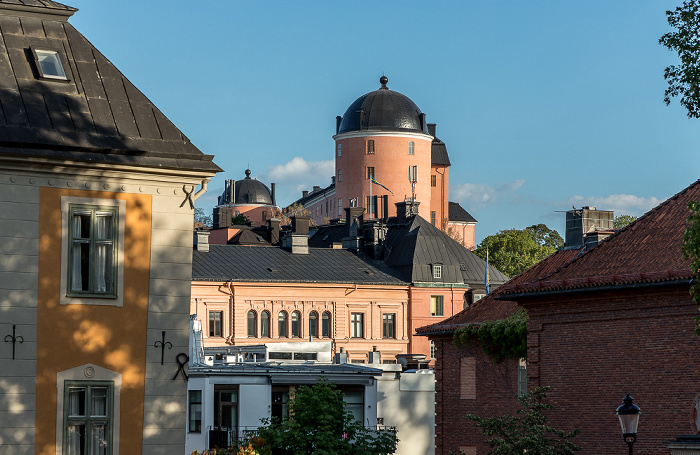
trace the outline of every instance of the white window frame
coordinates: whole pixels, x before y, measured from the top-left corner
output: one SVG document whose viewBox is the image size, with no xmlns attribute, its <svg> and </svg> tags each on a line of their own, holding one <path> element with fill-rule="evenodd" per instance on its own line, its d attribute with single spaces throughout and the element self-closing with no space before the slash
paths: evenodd
<svg viewBox="0 0 700 455">
<path fill-rule="evenodd" d="M 122 382 L 122 375 L 118 373 L 98 366 L 93 364 L 85 364 L 74 368 L 57 373 L 56 380 L 57 391 L 56 424 L 56 455 L 63 455 L 64 427 L 66 420 L 64 416 L 64 408 L 65 390 L 66 382 L 76 382 L 81 381 L 89 385 L 99 382 L 112 382 L 112 412 L 111 416 L 112 420 L 111 427 L 112 437 L 110 455 L 119 455 L 120 431 L 120 397 Z"/>
<path fill-rule="evenodd" d="M 431 299 L 430 304 L 431 317 L 444 317 L 444 296 L 440 295 L 431 295 L 430 298 Z M 438 315 L 438 303 L 440 307 L 441 311 Z"/>
<path fill-rule="evenodd" d="M 341 155 L 342 151 L 342 148 L 341 143 L 338 143 L 337 146 L 337 156 L 339 157 L 343 156 Z"/>
<path fill-rule="evenodd" d="M 338 216 L 342 216 L 342 209 L 343 211 L 342 204 L 342 198 L 339 198 L 338 201 Z"/>
<path fill-rule="evenodd" d="M 61 196 L 61 233 L 62 237 L 61 258 L 61 276 L 60 305 L 73 304 L 97 305 L 123 307 L 124 267 L 124 244 L 125 222 L 126 201 L 114 199 L 90 198 Z M 70 236 L 70 205 L 81 205 L 110 208 L 117 208 L 117 228 L 116 235 L 117 239 L 116 256 L 116 282 L 114 286 L 115 297 L 101 297 L 69 295 L 68 281 L 69 271 L 69 256 L 72 249 L 72 240 Z"/>
<path fill-rule="evenodd" d="M 440 264 L 434 264 L 432 265 L 433 277 L 435 279 L 442 279 L 442 265 Z"/>
</svg>

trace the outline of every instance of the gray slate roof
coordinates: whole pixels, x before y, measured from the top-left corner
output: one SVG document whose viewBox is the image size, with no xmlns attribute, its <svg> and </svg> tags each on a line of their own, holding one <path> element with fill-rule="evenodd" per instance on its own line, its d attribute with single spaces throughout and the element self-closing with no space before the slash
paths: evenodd
<svg viewBox="0 0 700 455">
<path fill-rule="evenodd" d="M 193 251 L 192 280 L 197 281 L 273 282 L 346 283 L 398 285 L 409 285 L 379 261 L 365 261 L 347 250 L 323 248 L 309 248 L 309 255 L 293 254 L 287 250 L 277 247 L 230 245 L 210 245 L 210 252 Z"/>
<path fill-rule="evenodd" d="M 60 3 L 43 0 L 0 0 L 0 155 L 131 165 L 147 167 L 217 172 L 221 169 L 213 163 L 211 155 L 205 155 L 104 56 L 66 20 L 76 10 Z M 58 50 L 69 81 L 41 79 L 31 49 Z"/>
<path fill-rule="evenodd" d="M 450 166 L 451 164 L 445 143 L 436 136 L 436 124 L 428 124 L 429 134 L 433 136 L 434 138 L 431 145 L 431 165 Z"/>
<path fill-rule="evenodd" d="M 476 223 L 477 222 L 459 203 L 453 202 L 449 202 L 448 211 L 448 221 L 455 221 Z"/>
<path fill-rule="evenodd" d="M 483 286 L 486 262 L 420 216 L 408 220 L 401 222 L 394 218 L 389 220 L 386 241 L 387 253 L 383 262 L 406 282 L 444 284 L 467 284 L 472 287 Z M 309 240 L 309 245 L 318 248 L 326 248 L 348 236 L 348 228 L 343 224 L 320 227 Z M 509 278 L 505 275 L 491 266 L 490 271 L 490 282 L 494 285 L 502 284 Z M 435 279 L 432 275 L 432 264 L 442 264 L 442 279 Z"/>
</svg>

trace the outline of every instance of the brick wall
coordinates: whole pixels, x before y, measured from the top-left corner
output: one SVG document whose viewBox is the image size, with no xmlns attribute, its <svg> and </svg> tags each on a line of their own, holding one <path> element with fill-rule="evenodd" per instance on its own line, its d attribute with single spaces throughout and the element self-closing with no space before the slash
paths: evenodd
<svg viewBox="0 0 700 455">
<path fill-rule="evenodd" d="M 457 453 L 461 449 L 470 455 L 487 455 L 489 448 L 485 443 L 480 429 L 470 420 L 464 416 L 469 413 L 481 416 L 494 416 L 515 413 L 518 408 L 517 395 L 517 360 L 508 360 L 495 364 L 484 354 L 476 341 L 466 348 L 456 348 L 452 343 L 452 336 L 447 337 L 431 337 L 436 342 L 436 455 L 447 455 L 450 451 Z"/>
<path fill-rule="evenodd" d="M 698 307 L 689 297 L 687 285 L 679 286 L 551 297 L 531 302 L 521 301 L 528 311 L 528 379 L 530 388 L 537 384 L 551 386 L 550 397 L 556 409 L 551 412 L 549 422 L 553 427 L 565 430 L 583 429 L 574 441 L 588 454 L 623 453 L 627 450 L 615 412 L 628 390 L 642 410 L 634 451 L 638 455 L 669 453 L 661 441 L 674 440 L 678 434 L 698 434 L 695 418 L 695 406 L 700 394 L 700 337 L 693 335 L 694 319 L 698 314 Z"/>
</svg>

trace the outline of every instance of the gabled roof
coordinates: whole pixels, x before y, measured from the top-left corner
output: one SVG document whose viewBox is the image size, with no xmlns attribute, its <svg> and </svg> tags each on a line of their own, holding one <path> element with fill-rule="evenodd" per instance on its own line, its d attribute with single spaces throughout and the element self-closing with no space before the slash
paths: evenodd
<svg viewBox="0 0 700 455">
<path fill-rule="evenodd" d="M 626 227 L 620 230 L 558 271 L 543 279 L 515 283 L 506 285 L 502 292 L 515 296 L 523 296 L 534 293 L 589 289 L 608 287 L 636 285 L 647 283 L 669 283 L 692 280 L 694 275 L 690 269 L 690 260 L 682 258 L 681 249 L 682 240 L 687 224 L 688 211 L 687 203 L 700 200 L 700 179 L 687 188 L 650 211 Z"/>
<path fill-rule="evenodd" d="M 397 277 L 391 270 L 378 261 L 365 261 L 347 250 L 322 248 L 309 248 L 309 254 L 294 254 L 279 247 L 228 245 L 209 245 L 209 252 L 193 251 L 192 281 L 212 281 L 302 283 L 350 283 L 407 286 L 406 282 Z"/>
<path fill-rule="evenodd" d="M 458 203 L 454 202 L 449 202 L 448 209 L 448 220 L 451 221 L 474 223 L 478 222 Z"/>
<path fill-rule="evenodd" d="M 546 276 L 559 269 L 580 254 L 581 250 L 570 249 L 566 250 L 559 250 L 512 279 L 507 283 L 464 310 L 438 323 L 422 327 L 416 329 L 416 333 L 420 335 L 428 335 L 441 334 L 450 335 L 458 328 L 476 324 L 504 319 L 515 313 L 521 308 L 515 301 L 498 299 L 504 294 L 504 287 L 514 284 L 531 281 Z"/>
<path fill-rule="evenodd" d="M 60 3 L 43 0 L 3 0 L 0 4 L 0 33 L 3 43 L 0 47 L 0 156 L 11 158 L 33 157 L 54 160 L 117 164 L 164 169 L 217 172 L 221 169 L 213 163 L 211 155 L 205 155 L 162 113 L 104 56 L 65 19 L 76 10 Z M 58 52 L 68 80 L 41 79 L 32 51 L 38 49 Z"/>
</svg>

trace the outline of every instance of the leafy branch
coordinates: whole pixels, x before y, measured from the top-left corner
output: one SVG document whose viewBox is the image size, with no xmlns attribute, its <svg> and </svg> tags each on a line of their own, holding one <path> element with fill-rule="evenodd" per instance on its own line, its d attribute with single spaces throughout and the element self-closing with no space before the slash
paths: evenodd
<svg viewBox="0 0 700 455">
<path fill-rule="evenodd" d="M 700 303 L 700 210 L 700 201 L 690 202 L 687 206 L 691 214 L 687 217 L 688 226 L 685 231 L 681 249 L 684 259 L 691 259 L 691 270 L 694 271 L 696 277 L 695 282 L 691 287 L 691 295 L 696 302 Z M 696 335 L 700 335 L 700 316 L 695 318 L 695 331 Z"/>
<path fill-rule="evenodd" d="M 497 362 L 507 359 L 515 359 L 526 358 L 527 352 L 527 311 L 521 308 L 519 311 L 505 319 L 467 326 L 456 330 L 453 337 L 453 342 L 457 347 L 468 346 L 473 338 L 479 340 L 483 351 Z"/>
</svg>

